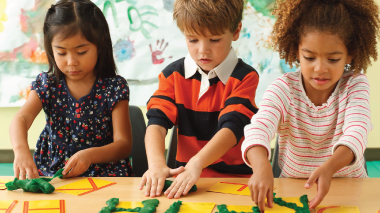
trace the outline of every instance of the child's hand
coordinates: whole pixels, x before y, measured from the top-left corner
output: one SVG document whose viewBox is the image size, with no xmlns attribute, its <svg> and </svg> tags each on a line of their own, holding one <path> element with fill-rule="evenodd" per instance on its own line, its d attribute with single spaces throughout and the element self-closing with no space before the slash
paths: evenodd
<svg viewBox="0 0 380 213">
<path fill-rule="evenodd" d="M 145 192 L 145 196 L 149 196 L 153 198 L 157 196 L 160 196 L 165 183 L 166 178 L 174 176 L 179 174 L 184 171 L 184 167 L 180 167 L 176 169 L 171 169 L 165 165 L 161 167 L 159 166 L 153 166 L 145 172 L 140 183 L 140 189 L 141 191 L 146 183 Z"/>
<path fill-rule="evenodd" d="M 75 177 L 84 173 L 84 172 L 88 170 L 89 166 L 92 164 L 91 160 L 91 156 L 89 154 L 88 150 L 82 150 L 80 151 L 79 151 L 71 157 L 70 158 L 67 162 L 62 173 L 63 174 L 65 178 L 74 177 Z"/>
<path fill-rule="evenodd" d="M 25 180 L 26 178 L 31 179 L 39 178 L 39 174 L 37 170 L 37 168 L 29 151 L 28 149 L 27 152 L 23 153 L 16 153 L 14 163 L 14 173 L 15 177 L 20 179 L 21 180 Z"/>
<path fill-rule="evenodd" d="M 307 181 L 304 187 L 308 189 L 312 188 L 313 184 L 316 183 L 317 185 L 317 196 L 311 200 L 310 201 L 309 206 L 310 210 L 315 209 L 322 201 L 328 192 L 330 188 L 332 178 L 333 174 L 333 171 L 322 165 L 323 166 L 318 167 L 311 175 Z"/>
<path fill-rule="evenodd" d="M 184 171 L 178 175 L 171 185 L 165 192 L 164 194 L 170 199 L 174 197 L 178 199 L 179 198 L 183 195 L 186 195 L 192 187 L 198 180 L 199 179 L 202 172 L 202 168 L 196 165 L 189 162 L 186 166 Z"/>
<path fill-rule="evenodd" d="M 252 199 L 259 208 L 261 212 L 264 212 L 265 208 L 265 199 L 267 198 L 268 207 L 273 209 L 273 195 L 274 179 L 272 169 L 270 164 L 268 160 L 268 164 L 264 164 L 255 171 L 253 173 L 248 183 L 248 186 L 250 190 Z"/>
</svg>

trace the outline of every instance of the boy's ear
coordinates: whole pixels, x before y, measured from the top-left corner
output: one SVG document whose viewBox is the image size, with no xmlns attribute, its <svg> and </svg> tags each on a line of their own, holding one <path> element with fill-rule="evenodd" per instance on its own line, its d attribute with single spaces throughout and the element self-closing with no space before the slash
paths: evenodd
<svg viewBox="0 0 380 213">
<path fill-rule="evenodd" d="M 242 22 L 239 22 L 238 26 L 233 34 L 233 41 L 235 41 L 239 38 L 241 29 L 242 27 Z"/>
</svg>

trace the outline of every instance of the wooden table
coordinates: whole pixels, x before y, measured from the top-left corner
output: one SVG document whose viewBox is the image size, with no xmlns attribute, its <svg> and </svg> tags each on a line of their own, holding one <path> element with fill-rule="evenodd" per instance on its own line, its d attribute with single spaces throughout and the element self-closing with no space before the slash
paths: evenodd
<svg viewBox="0 0 380 213">
<path fill-rule="evenodd" d="M 96 213 L 106 206 L 105 202 L 109 199 L 115 197 L 120 198 L 120 201 L 141 201 L 149 198 L 145 197 L 142 191 L 138 189 L 141 178 L 97 178 L 116 182 L 117 184 L 111 186 L 82 196 L 77 196 L 55 192 L 51 194 L 38 194 L 23 192 L 22 190 L 10 191 L 5 190 L 0 192 L 0 200 L 18 200 L 19 202 L 12 213 L 21 213 L 22 209 L 23 201 L 44 200 L 57 200 L 64 199 L 66 202 L 66 212 L 69 213 L 85 212 Z M 380 208 L 380 178 L 354 179 L 339 178 L 333 179 L 329 194 L 325 198 L 321 205 L 351 205 L 360 207 L 361 213 L 376 213 Z M 240 205 L 254 205 L 249 196 L 231 195 L 218 193 L 206 192 L 206 189 L 221 181 L 247 184 L 248 179 L 244 178 L 202 178 L 197 182 L 198 191 L 180 198 L 181 201 L 190 202 L 212 202 L 217 204 Z M 275 191 L 279 197 L 299 197 L 304 194 L 308 195 L 309 199 L 313 198 L 316 194 L 316 188 L 308 190 L 303 187 L 305 182 L 303 179 L 288 179 L 281 178 L 274 181 L 276 189 Z M 161 213 L 165 212 L 172 203 L 176 201 L 175 199 L 168 199 L 162 195 L 156 199 L 161 200 L 156 212 Z M 81 179 L 83 178 L 71 178 L 69 179 L 55 179 L 51 182 L 53 186 L 58 187 Z M 0 177 L 0 179 L 12 179 L 12 177 Z M 217 210 L 215 206 L 214 212 Z"/>
</svg>

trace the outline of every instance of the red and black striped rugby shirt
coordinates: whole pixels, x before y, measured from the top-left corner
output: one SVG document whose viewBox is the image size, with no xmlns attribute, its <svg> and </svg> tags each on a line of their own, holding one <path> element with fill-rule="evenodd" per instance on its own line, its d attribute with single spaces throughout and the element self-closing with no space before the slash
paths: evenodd
<svg viewBox="0 0 380 213">
<path fill-rule="evenodd" d="M 258 73 L 253 68 L 237 58 L 235 53 L 232 48 L 228 57 L 236 58 L 236 66 L 227 72 L 230 77 L 223 79 L 222 75 L 215 74 L 215 77 L 203 80 L 208 80 L 209 86 L 206 92 L 201 92 L 202 71 L 196 72 L 191 76 L 188 74 L 194 70 L 184 70 L 192 67 L 190 63 L 195 63 L 190 56 L 177 60 L 166 67 L 159 75 L 159 87 L 147 103 L 147 108 L 148 126 L 154 124 L 162 126 L 167 129 L 169 129 L 176 125 L 178 126 L 178 140 L 176 161 L 176 166 L 184 165 L 205 146 L 220 129 L 225 128 L 229 128 L 236 136 L 238 143 L 232 148 L 222 157 L 208 167 L 222 173 L 247 174 L 252 174 L 252 170 L 245 164 L 241 156 L 241 145 L 244 139 L 244 127 L 249 124 L 252 117 L 258 110 L 254 102 L 256 90 L 259 80 Z"/>
</svg>

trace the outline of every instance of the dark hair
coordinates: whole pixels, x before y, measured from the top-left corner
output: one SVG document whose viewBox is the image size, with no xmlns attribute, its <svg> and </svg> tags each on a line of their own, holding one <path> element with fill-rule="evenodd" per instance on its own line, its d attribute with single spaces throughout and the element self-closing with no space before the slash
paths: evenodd
<svg viewBox="0 0 380 213">
<path fill-rule="evenodd" d="M 56 76 L 57 82 L 63 77 L 63 73 L 59 69 L 55 62 L 51 43 L 55 35 L 60 35 L 60 38 L 65 39 L 80 33 L 90 42 L 94 44 L 97 48 L 98 54 L 98 58 L 94 70 L 95 76 L 103 78 L 112 77 L 116 76 L 117 70 L 113 55 L 112 43 L 107 22 L 101 10 L 93 3 L 89 0 L 59 0 L 56 4 L 51 6 L 46 15 L 43 29 L 44 35 L 44 45 L 49 64 L 49 68 L 48 73 L 51 73 Z"/>
<path fill-rule="evenodd" d="M 373 0 L 277 0 L 277 8 L 272 12 L 276 15 L 277 20 L 273 28 L 272 35 L 272 42 L 276 50 L 280 53 L 280 57 L 284 59 L 291 65 L 297 62 L 296 54 L 298 50 L 298 46 L 301 41 L 302 35 L 314 30 L 336 34 L 341 38 L 347 48 L 349 54 L 353 59 L 347 69 L 358 74 L 363 70 L 364 74 L 371 63 L 371 58 L 377 61 L 377 40 L 379 33 L 380 22 L 379 17 L 379 8 Z"/>
</svg>

